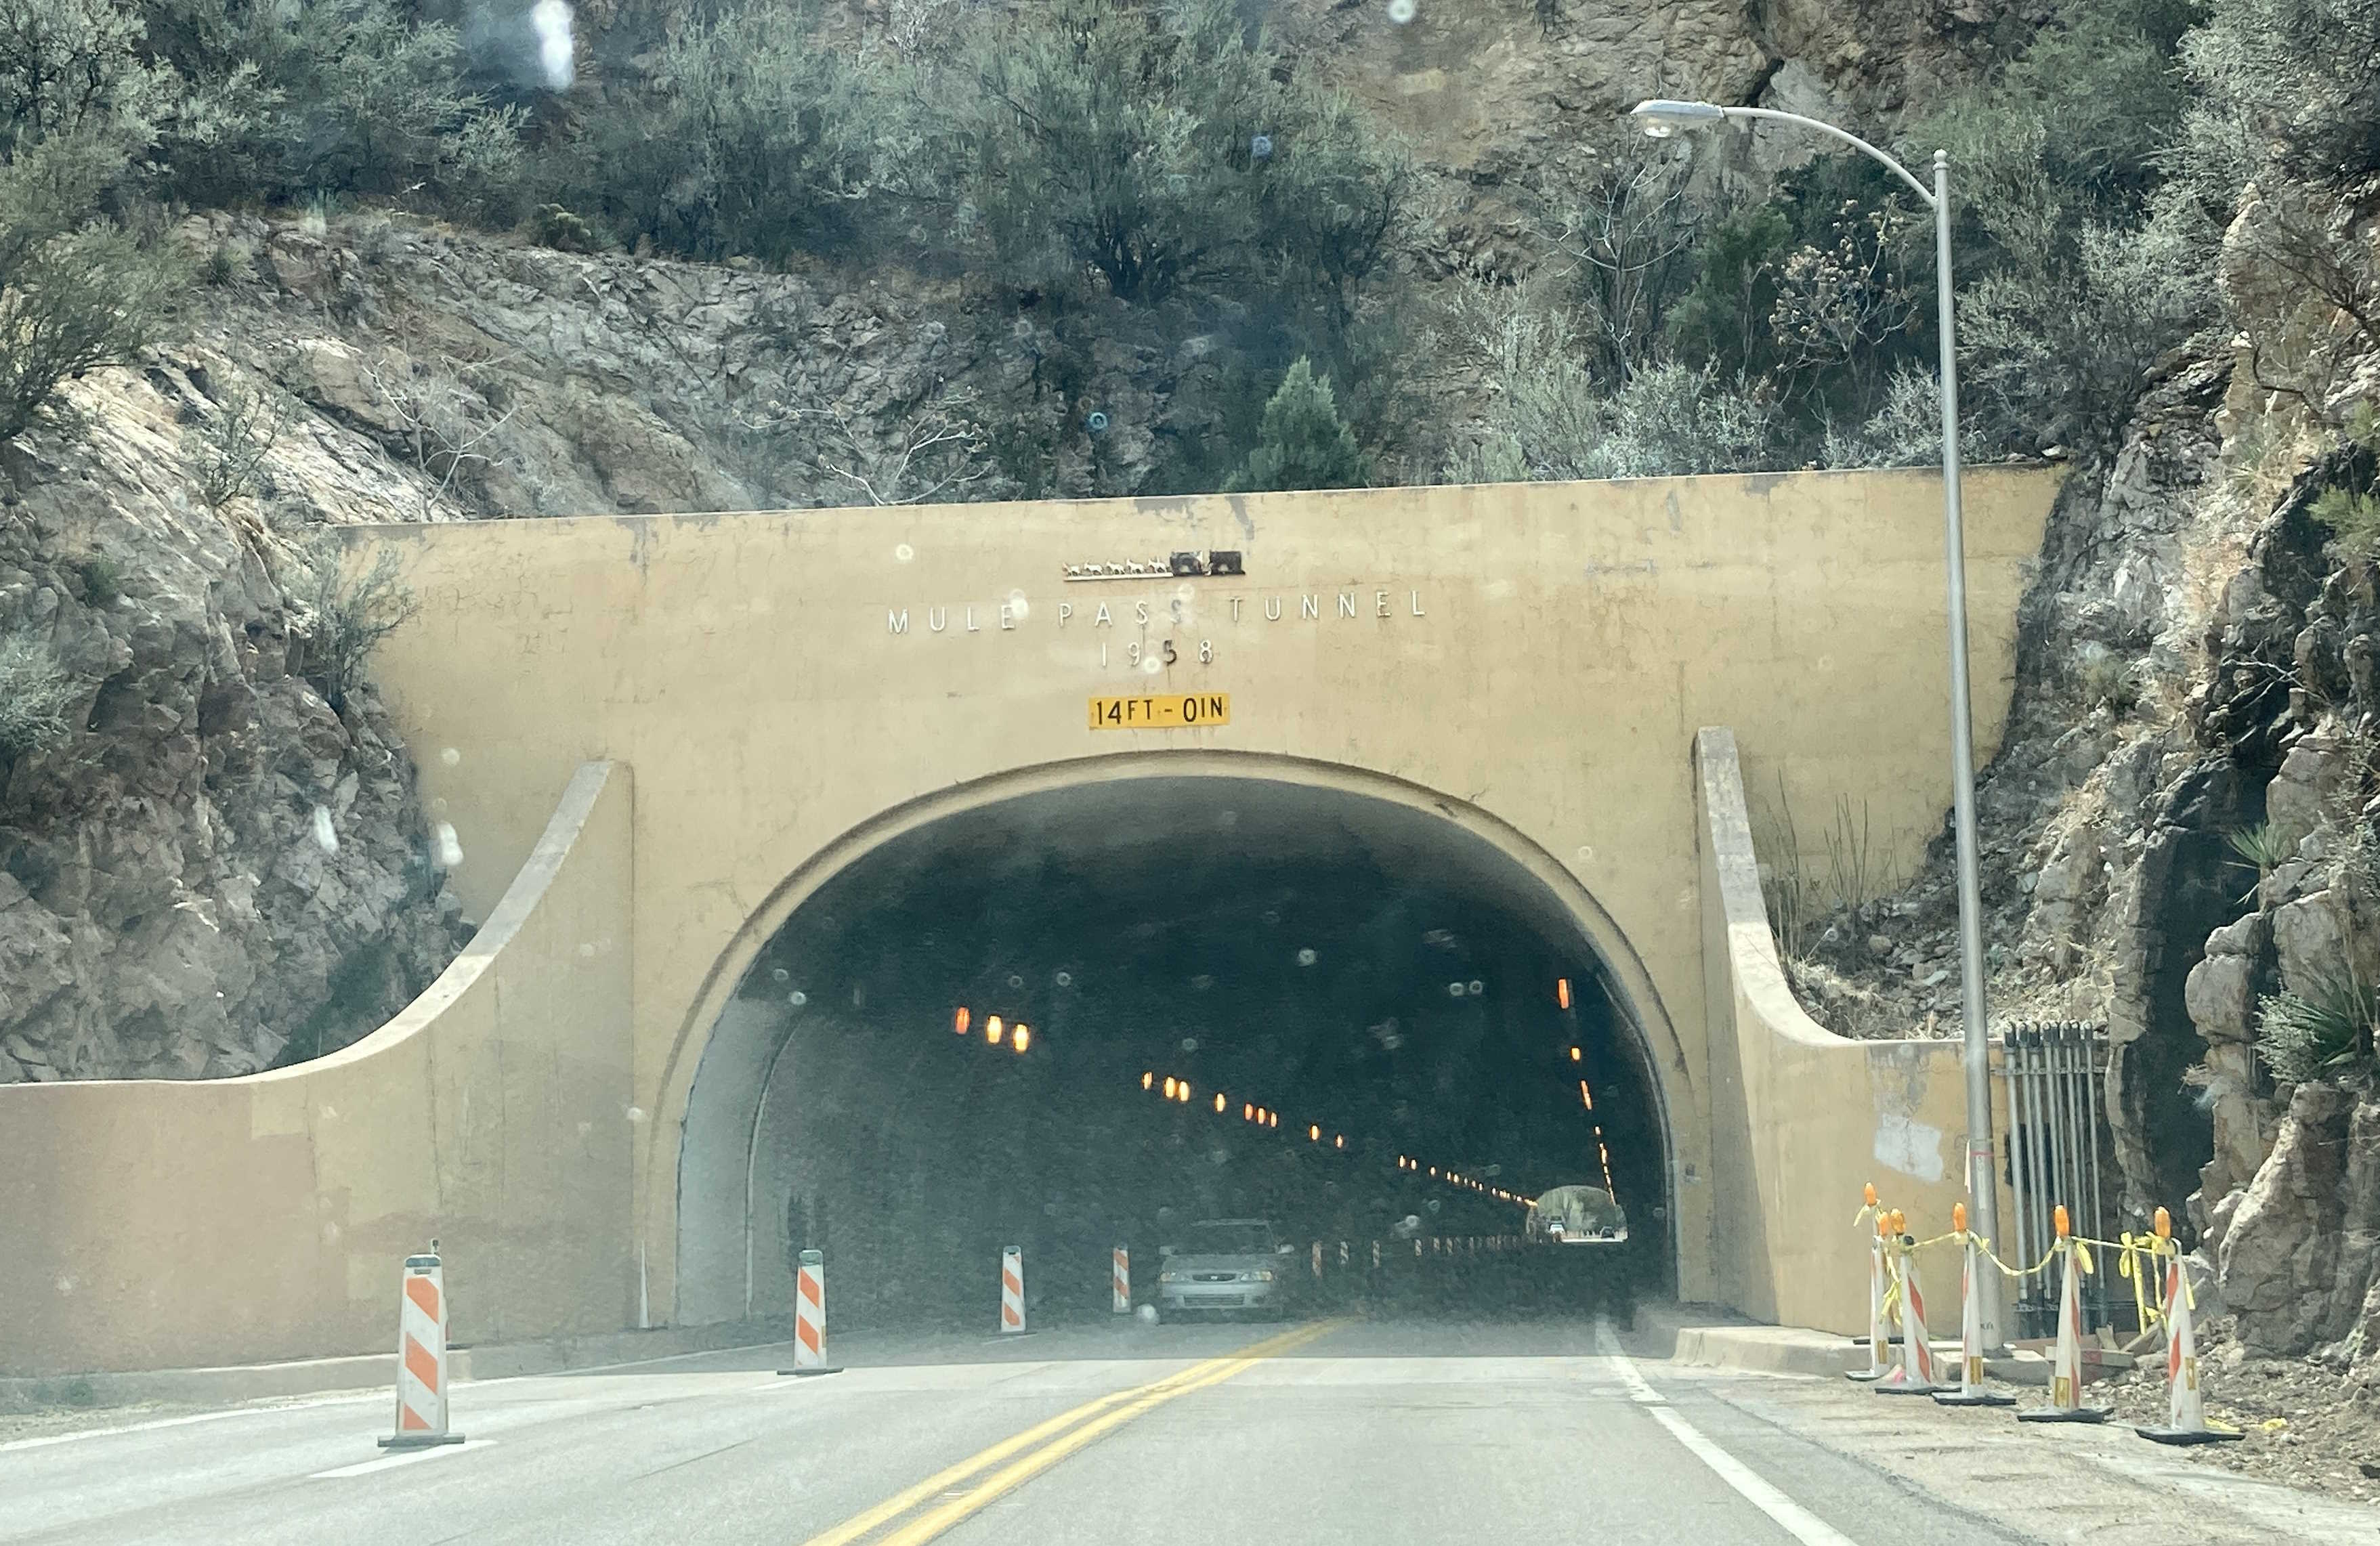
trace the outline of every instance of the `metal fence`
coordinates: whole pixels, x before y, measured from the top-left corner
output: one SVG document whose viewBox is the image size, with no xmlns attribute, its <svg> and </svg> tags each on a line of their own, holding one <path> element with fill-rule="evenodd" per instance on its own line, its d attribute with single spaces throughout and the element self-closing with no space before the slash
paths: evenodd
<svg viewBox="0 0 2380 1546">
<path fill-rule="evenodd" d="M 2054 1238 L 2053 1209 L 2065 1204 L 2074 1233 L 2106 1240 L 2108 1234 L 2113 1189 L 2102 1178 L 2113 1144 L 2100 1110 L 2108 1054 L 2105 1026 L 2070 1022 L 2018 1021 L 1999 1032 L 2010 1128 L 2004 1151 L 2015 1206 L 2001 1250 L 2013 1263 L 2028 1265 L 2041 1259 Z M 2016 1333 L 2027 1336 L 2053 1335 L 2059 1286 L 2055 1273 L 2024 1279 L 2016 1295 Z M 2082 1308 L 2086 1330 L 2111 1324 L 2118 1301 L 2104 1271 L 2084 1281 Z"/>
</svg>

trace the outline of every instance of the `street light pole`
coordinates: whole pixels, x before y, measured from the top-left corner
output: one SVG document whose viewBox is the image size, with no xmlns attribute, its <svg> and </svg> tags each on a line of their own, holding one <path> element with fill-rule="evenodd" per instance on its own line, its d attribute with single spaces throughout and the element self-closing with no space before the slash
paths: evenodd
<svg viewBox="0 0 2380 1546">
<path fill-rule="evenodd" d="M 1655 139 L 1733 120 L 1789 123 L 1827 136 L 1864 153 L 1901 179 L 1934 213 L 1937 271 L 1937 343 L 1941 407 L 1954 825 L 1962 996 L 1962 1057 L 1968 1126 L 1966 1178 L 1976 1234 L 1997 1240 L 1997 1172 L 1991 1106 L 1987 1009 L 1985 987 L 1963 543 L 1961 453 L 1952 287 L 1950 204 L 1947 151 L 1936 151 L 1930 189 L 1899 161 L 1853 134 L 1822 121 L 1782 111 L 1692 102 L 1646 101 L 1630 114 Z M 1991 1348 L 2004 1345 L 1998 1280 L 1985 1274 L 1975 1282 L 1983 1343 Z"/>
</svg>

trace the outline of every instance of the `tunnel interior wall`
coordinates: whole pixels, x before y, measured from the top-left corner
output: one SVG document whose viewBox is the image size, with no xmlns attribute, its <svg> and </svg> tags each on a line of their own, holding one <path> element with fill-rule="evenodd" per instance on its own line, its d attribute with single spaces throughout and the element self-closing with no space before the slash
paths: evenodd
<svg viewBox="0 0 2380 1546">
<path fill-rule="evenodd" d="M 208 1366 L 391 1350 L 395 1344 L 402 1261 L 439 1239 L 457 1343 L 614 1329 L 634 1322 L 635 1265 L 629 1235 L 632 1106 L 629 1062 L 631 803 L 628 770 L 595 762 L 569 779 L 540 839 L 469 946 L 415 1002 L 366 1039 L 324 1058 L 285 1069 L 208 1082 L 68 1082 L 0 1085 L 1 1375 Z"/>
<path fill-rule="evenodd" d="M 1565 1184 L 1608 1185 L 1633 1212 L 1630 1276 L 1657 1291 L 1676 1280 L 1672 1135 L 1646 1010 L 1638 1009 L 1593 936 L 1538 878 L 1433 803 L 1265 776 L 1279 767 L 1243 759 L 1207 771 L 1078 783 L 949 812 L 859 855 L 790 914 L 750 966 L 709 1039 L 689 1106 L 680 1178 L 681 1315 L 713 1320 L 781 1303 L 799 1248 L 824 1252 L 837 1325 L 964 1325 L 986 1313 L 1001 1249 L 1020 1247 L 1036 1312 L 1106 1315 L 1110 1250 L 1124 1247 L 1148 1276 L 1165 1245 L 1201 1216 L 1262 1216 L 1301 1241 L 1518 1234 L 1529 1192 Z M 1178 1075 L 1196 1087 L 1188 1105 L 1161 1098 Z"/>
</svg>

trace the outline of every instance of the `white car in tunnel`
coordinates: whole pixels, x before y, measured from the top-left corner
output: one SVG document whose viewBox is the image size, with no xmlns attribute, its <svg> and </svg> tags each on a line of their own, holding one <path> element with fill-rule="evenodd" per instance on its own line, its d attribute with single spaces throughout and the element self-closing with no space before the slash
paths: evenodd
<svg viewBox="0 0 2380 1546">
<path fill-rule="evenodd" d="M 1282 1313 L 1289 1300 L 1294 1247 L 1281 1240 L 1268 1220 L 1241 1218 L 1205 1220 L 1190 1226 L 1182 1243 L 1162 1246 L 1158 1300 L 1160 1312 L 1169 1315 L 1203 1312 Z"/>
</svg>

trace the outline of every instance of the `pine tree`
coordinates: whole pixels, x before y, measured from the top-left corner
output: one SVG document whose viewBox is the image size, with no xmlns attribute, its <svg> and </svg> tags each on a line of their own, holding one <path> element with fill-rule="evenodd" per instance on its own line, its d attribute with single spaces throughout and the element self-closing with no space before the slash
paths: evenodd
<svg viewBox="0 0 2380 1546">
<path fill-rule="evenodd" d="M 1257 445 L 1225 488 L 1228 493 L 1361 487 L 1367 481 L 1368 465 L 1353 433 L 1339 415 L 1329 377 L 1316 378 L 1308 359 L 1303 356 L 1291 367 L 1263 411 Z"/>
</svg>

